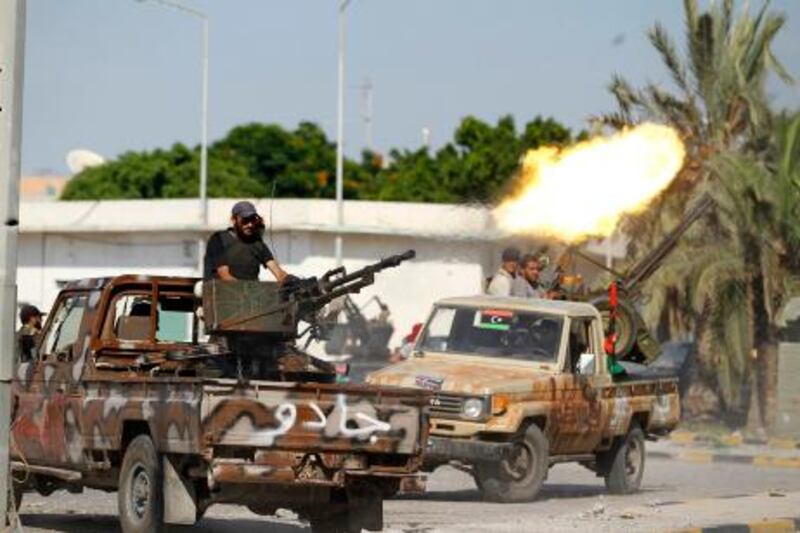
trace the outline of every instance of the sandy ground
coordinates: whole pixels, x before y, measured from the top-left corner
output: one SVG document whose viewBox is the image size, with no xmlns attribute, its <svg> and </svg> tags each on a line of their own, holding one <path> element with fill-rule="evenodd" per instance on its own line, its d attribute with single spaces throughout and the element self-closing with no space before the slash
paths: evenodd
<svg viewBox="0 0 800 533">
<path fill-rule="evenodd" d="M 451 468 L 440 468 L 429 479 L 427 495 L 399 498 L 385 503 L 386 530 L 407 532 L 460 531 L 655 531 L 738 522 L 749 522 L 800 515 L 800 469 L 720 464 L 700 464 L 668 459 L 648 459 L 641 492 L 628 496 L 611 496 L 606 494 L 602 480 L 578 465 L 559 465 L 552 468 L 540 498 L 534 503 L 505 505 L 482 502 L 472 480 L 468 475 Z M 116 495 L 88 490 L 80 496 L 59 492 L 47 498 L 27 493 L 20 513 L 25 532 L 119 532 L 116 516 Z M 308 531 L 308 526 L 287 512 L 280 517 L 260 517 L 239 506 L 222 505 L 210 508 L 207 517 L 190 530 L 201 532 L 230 532 L 243 533 L 267 531 L 282 533 Z"/>
</svg>

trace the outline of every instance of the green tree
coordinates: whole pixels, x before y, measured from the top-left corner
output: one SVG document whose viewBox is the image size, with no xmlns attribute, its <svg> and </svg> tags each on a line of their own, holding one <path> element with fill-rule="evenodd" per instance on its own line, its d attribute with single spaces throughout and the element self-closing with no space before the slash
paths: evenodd
<svg viewBox="0 0 800 533">
<path fill-rule="evenodd" d="M 715 196 L 720 214 L 719 219 L 725 230 L 729 250 L 737 249 L 738 265 L 730 257 L 726 284 L 736 283 L 740 308 L 750 316 L 749 339 L 756 351 L 756 390 L 760 392 L 757 405 L 760 421 L 769 425 L 775 412 L 774 397 L 777 375 L 777 349 L 779 338 L 778 318 L 780 310 L 792 296 L 798 294 L 798 281 L 800 274 L 800 112 L 791 117 L 782 117 L 776 121 L 773 138 L 769 148 L 762 158 L 736 150 L 727 150 L 716 155 L 709 164 L 722 185 Z M 726 289 L 718 277 L 711 276 L 707 295 L 711 301 Z M 722 324 L 714 330 L 715 336 L 730 335 Z M 709 264 L 714 267 L 720 264 L 720 259 Z M 734 309 L 726 314 L 738 313 Z"/>
<path fill-rule="evenodd" d="M 227 157 L 240 160 L 246 164 L 250 174 L 262 184 L 261 196 L 269 196 L 274 188 L 276 197 L 301 197 L 308 198 L 331 197 L 335 191 L 335 144 L 329 141 L 324 133 L 317 125 L 307 122 L 302 122 L 295 131 L 288 131 L 278 125 L 253 123 L 233 128 L 225 138 L 214 144 L 213 149 L 221 151 Z"/>
<path fill-rule="evenodd" d="M 674 338 L 696 334 L 702 362 L 713 373 L 723 401 L 729 411 L 746 412 L 752 348 L 756 350 L 759 372 L 767 376 L 774 363 L 773 340 L 769 332 L 770 313 L 764 300 L 768 273 L 761 269 L 773 259 L 769 253 L 754 245 L 753 233 L 742 228 L 760 207 L 757 202 L 731 203 L 736 190 L 721 179 L 721 163 L 716 162 L 719 155 L 733 152 L 763 163 L 769 159 L 772 142 L 772 117 L 765 94 L 765 80 L 770 71 L 787 81 L 791 79 L 771 51 L 771 43 L 786 21 L 783 16 L 768 12 L 768 2 L 753 16 L 745 8 L 737 17 L 732 0 L 711 4 L 707 11 L 700 13 L 696 0 L 684 0 L 687 57 L 682 57 L 663 27 L 657 24 L 648 34 L 672 78 L 676 90 L 671 92 L 653 83 L 639 90 L 617 75 L 609 86 L 618 103 L 618 112 L 601 117 L 601 122 L 618 128 L 644 119 L 665 122 L 679 130 L 688 147 L 687 167 L 648 213 L 629 222 L 624 229 L 636 243 L 631 251 L 635 254 L 652 246 L 679 218 L 698 195 L 709 192 L 719 208 L 685 238 L 680 250 L 667 259 L 661 271 L 649 281 L 650 313 L 666 334 Z M 766 413 L 767 386 L 759 388 L 760 412 Z M 741 211 L 721 208 L 730 204 Z"/>
<path fill-rule="evenodd" d="M 544 145 L 567 144 L 573 141 L 571 131 L 551 118 L 545 119 L 538 117 L 526 124 L 522 132 L 518 132 L 512 117 L 504 116 L 493 126 L 474 117 L 465 117 L 455 131 L 453 140 L 432 154 L 427 149 L 396 151 L 391 152 L 392 164 L 377 176 L 379 183 L 375 197 L 382 200 L 439 202 L 479 202 L 486 203 L 495 201 L 509 185 L 525 151 Z"/>
<path fill-rule="evenodd" d="M 278 197 L 329 198 L 335 195 L 335 146 L 317 125 L 305 121 L 291 132 L 278 125 L 253 123 L 235 127 L 222 139 L 209 147 L 208 191 L 209 197 L 266 197 L 273 194 Z M 199 149 L 190 150 L 180 143 L 170 149 L 147 152 L 129 152 L 102 166 L 88 169 L 73 177 L 62 195 L 65 200 L 125 198 L 160 198 L 193 197 L 198 195 Z M 358 198 L 368 194 L 380 165 L 374 154 L 365 154 L 363 162 L 345 161 L 344 193 L 346 198 Z"/>
<path fill-rule="evenodd" d="M 169 150 L 156 150 L 148 152 L 126 152 L 115 161 L 96 167 L 88 168 L 70 180 L 60 198 L 65 200 L 163 198 L 180 198 L 197 197 L 199 189 L 199 153 L 181 144 L 176 144 Z M 246 167 L 238 161 L 221 157 L 212 151 L 209 155 L 209 167 L 208 190 L 210 196 L 225 196 L 240 190 L 239 196 L 260 196 L 261 186 L 249 174 Z"/>
<path fill-rule="evenodd" d="M 469 116 L 459 124 L 452 141 L 432 155 L 427 149 L 390 151 L 390 164 L 385 169 L 381 155 L 364 151 L 360 161 L 344 159 L 344 197 L 350 199 L 362 199 L 431 202 L 489 202 L 496 198 L 510 180 L 524 151 L 545 144 L 565 144 L 573 140 L 570 131 L 554 120 L 537 117 L 518 132 L 511 117 L 503 117 L 494 126 Z M 335 194 L 335 143 L 331 142 L 320 127 L 310 122 L 303 122 L 293 131 L 274 124 L 250 123 L 235 127 L 223 138 L 209 147 L 209 197 L 267 197 L 332 198 Z M 176 143 L 170 150 L 125 153 L 117 160 L 83 172 L 73 178 L 61 197 L 67 200 L 111 198 L 151 198 L 192 197 L 197 195 L 198 152 Z"/>
</svg>

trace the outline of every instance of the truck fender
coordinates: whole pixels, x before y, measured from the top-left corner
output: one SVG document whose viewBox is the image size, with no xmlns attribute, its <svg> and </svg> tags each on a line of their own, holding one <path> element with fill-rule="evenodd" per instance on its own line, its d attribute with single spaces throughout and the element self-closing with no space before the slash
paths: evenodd
<svg viewBox="0 0 800 533">
<path fill-rule="evenodd" d="M 133 419 L 123 419 L 119 431 L 115 434 L 118 436 L 117 447 L 121 452 L 124 452 L 130 442 L 138 435 L 149 435 L 157 447 L 158 443 L 156 437 L 151 430 L 149 423 L 145 420 Z"/>
<path fill-rule="evenodd" d="M 629 427 L 635 423 L 644 431 L 646 432 L 649 426 L 650 417 L 650 413 L 646 411 L 636 412 L 632 414 L 629 424 Z"/>
<path fill-rule="evenodd" d="M 539 402 L 522 402 L 511 405 L 505 414 L 491 420 L 490 425 L 492 430 L 507 433 L 515 433 L 525 428 L 531 422 L 536 423 L 547 435 L 547 423 L 549 416 L 549 410 L 546 404 Z"/>
</svg>

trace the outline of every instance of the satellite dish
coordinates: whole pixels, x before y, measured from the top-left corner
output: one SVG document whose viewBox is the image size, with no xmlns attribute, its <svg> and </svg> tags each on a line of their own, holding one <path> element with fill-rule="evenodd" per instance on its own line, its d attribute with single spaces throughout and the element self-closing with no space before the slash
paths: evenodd
<svg viewBox="0 0 800 533">
<path fill-rule="evenodd" d="M 73 174 L 79 173 L 85 169 L 88 168 L 101 165 L 105 163 L 105 159 L 100 155 L 92 151 L 85 149 L 75 149 L 68 152 L 66 156 L 66 162 L 68 167 Z"/>
</svg>

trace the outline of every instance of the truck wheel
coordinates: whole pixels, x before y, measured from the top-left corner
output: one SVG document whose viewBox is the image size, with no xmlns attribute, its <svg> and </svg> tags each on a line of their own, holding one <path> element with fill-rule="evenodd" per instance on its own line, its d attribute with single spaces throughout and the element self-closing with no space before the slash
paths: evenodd
<svg viewBox="0 0 800 533">
<path fill-rule="evenodd" d="M 13 506 L 14 511 L 18 513 L 20 509 L 22 503 L 24 491 L 23 487 L 20 484 L 14 483 L 12 484 L 13 490 L 13 498 L 10 498 L 11 502 Z"/>
<path fill-rule="evenodd" d="M 506 503 L 533 501 L 537 495 L 544 481 L 549 465 L 549 444 L 541 429 L 532 423 L 522 435 L 518 436 L 514 441 L 514 446 L 508 455 L 501 461 L 497 463 L 479 463 L 475 465 L 476 483 L 485 500 Z"/>
<path fill-rule="evenodd" d="M 337 512 L 322 516 L 311 517 L 310 522 L 312 533 L 360 533 L 362 529 L 360 526 L 351 527 L 350 514 L 348 510 Z"/>
<path fill-rule="evenodd" d="M 363 530 L 374 531 L 384 531 L 383 512 L 383 499 L 375 487 L 368 487 L 369 491 L 349 494 L 347 502 L 335 503 L 328 507 L 319 510 L 310 516 L 311 529 L 315 533 L 359 533 Z"/>
<path fill-rule="evenodd" d="M 645 442 L 644 433 L 639 426 L 635 425 L 630 430 L 626 437 L 618 441 L 609 451 L 605 461 L 605 484 L 611 494 L 630 494 L 637 491 L 640 486 L 645 464 Z"/>
<path fill-rule="evenodd" d="M 144 435 L 139 435 L 132 440 L 125 453 L 120 472 L 118 494 L 118 509 L 122 531 L 126 533 L 154 533 L 160 530 L 163 520 L 163 494 L 161 468 L 160 460 L 150 436 Z"/>
<path fill-rule="evenodd" d="M 6 526 L 11 526 L 13 517 L 18 516 L 24 492 L 22 484 L 16 483 L 14 480 L 13 472 L 8 476 L 9 478 L 8 484 L 7 505 Z"/>
</svg>

